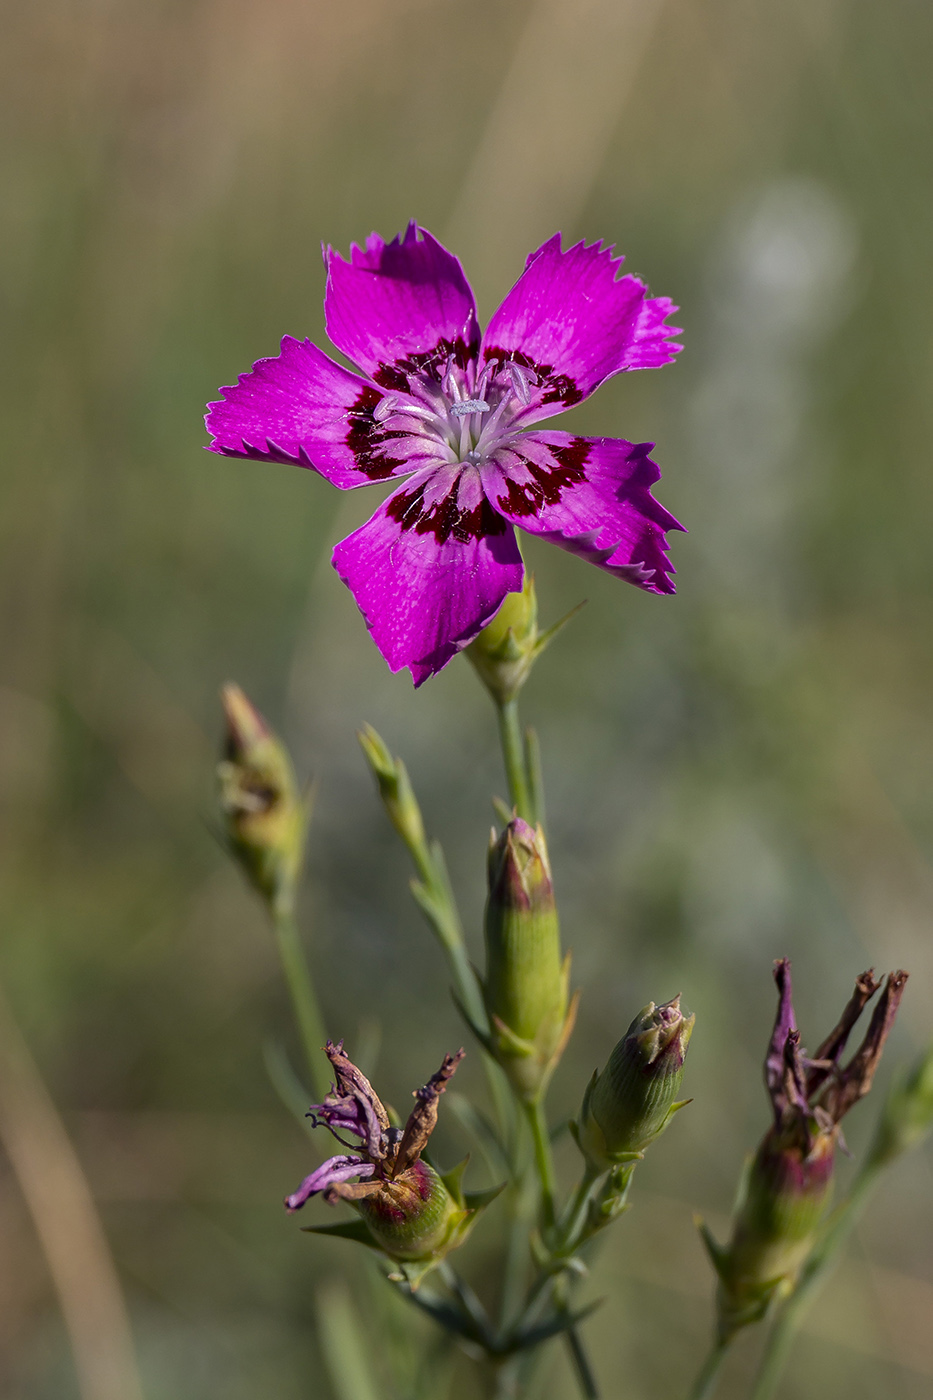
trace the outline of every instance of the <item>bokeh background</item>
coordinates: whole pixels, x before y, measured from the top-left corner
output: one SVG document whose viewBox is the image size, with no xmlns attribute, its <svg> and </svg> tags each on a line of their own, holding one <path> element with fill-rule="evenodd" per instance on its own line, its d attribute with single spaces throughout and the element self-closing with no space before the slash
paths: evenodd
<svg viewBox="0 0 933 1400">
<path fill-rule="evenodd" d="M 584 1010 L 552 1094 L 557 1115 L 573 1113 L 585 1082 L 639 1006 L 680 992 L 698 1017 L 687 1082 L 695 1100 L 637 1173 L 634 1211 L 613 1230 L 588 1291 L 610 1299 L 585 1328 L 608 1396 L 682 1395 L 708 1339 L 712 1283 L 690 1217 L 697 1208 L 722 1232 L 742 1159 L 768 1120 L 758 1067 L 772 1014 L 771 959 L 794 958 L 799 1016 L 811 1045 L 822 1036 L 864 965 L 914 973 L 878 1085 L 933 1032 L 933 572 L 930 452 L 933 11 L 919 0 L 390 0 L 39 0 L 3 6 L 2 155 L 3 444 L 0 657 L 1 980 L 8 1052 L 17 1024 L 70 1134 L 100 1211 L 127 1299 L 147 1400 L 341 1399 L 328 1382 L 314 1310 L 345 1327 L 348 1296 L 367 1320 L 384 1305 L 349 1250 L 302 1236 L 279 1202 L 321 1155 L 281 1107 L 263 1069 L 263 1044 L 294 1039 L 264 917 L 215 840 L 212 774 L 220 734 L 218 684 L 237 678 L 281 729 L 318 791 L 303 918 L 329 1028 L 364 1050 L 385 1094 L 399 1104 L 461 1037 L 440 955 L 408 896 L 406 864 L 373 793 L 353 732 L 368 719 L 408 761 L 431 828 L 444 842 L 477 957 L 491 794 L 502 791 L 490 705 L 462 659 L 415 694 L 406 676 L 390 677 L 328 560 L 331 546 L 375 508 L 379 489 L 344 496 L 303 470 L 227 461 L 203 453 L 202 404 L 287 333 L 323 338 L 321 240 L 343 249 L 375 228 L 390 237 L 414 216 L 461 254 L 486 318 L 536 245 L 553 232 L 616 243 L 633 270 L 680 304 L 687 349 L 673 368 L 618 379 L 571 416 L 577 430 L 657 441 L 662 499 L 690 528 L 674 541 L 678 596 L 645 596 L 552 549 L 529 546 L 545 622 L 587 597 L 588 606 L 538 666 L 523 707 L 543 738 L 554 868 Z M 933 1382 L 933 1160 L 928 1149 L 894 1169 L 801 1335 L 781 1394 L 788 1400 L 929 1396 Z M 0 1395 L 15 1400 L 71 1400 L 78 1392 L 57 1295 L 10 1156 L 0 1155 Z M 471 1244 L 466 1266 L 482 1289 L 500 1228 L 495 1222 Z M 759 1340 L 738 1346 L 722 1395 L 744 1395 Z M 575 1392 L 556 1344 L 542 1394 L 564 1400 Z M 438 1155 L 452 1163 L 466 1146 L 452 1112 L 442 1126 Z M 849 1121 L 856 1157 L 879 1105 L 868 1102 Z M 467 1361 L 457 1397 L 480 1393 Z M 458 1087 L 482 1092 L 475 1062 Z"/>
</svg>

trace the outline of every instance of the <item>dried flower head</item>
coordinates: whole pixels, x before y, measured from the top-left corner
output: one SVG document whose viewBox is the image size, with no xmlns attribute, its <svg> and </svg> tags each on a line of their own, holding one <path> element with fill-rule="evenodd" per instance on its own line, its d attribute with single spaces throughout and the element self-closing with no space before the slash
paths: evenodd
<svg viewBox="0 0 933 1400">
<path fill-rule="evenodd" d="M 867 1004 L 882 987 L 871 969 L 860 976 L 838 1022 L 811 1058 L 801 1047 L 793 1005 L 789 960 L 777 961 L 774 975 L 780 993 L 777 1014 L 765 1061 L 765 1080 L 773 1110 L 773 1122 L 750 1165 L 728 1248 L 721 1249 L 704 1230 L 705 1241 L 719 1276 L 718 1308 L 720 1337 L 728 1338 L 741 1327 L 762 1319 L 772 1300 L 791 1292 L 829 1202 L 840 1121 L 869 1090 L 906 984 L 907 974 L 901 970 L 888 975 L 861 1045 L 846 1063 L 842 1063 L 848 1039 Z"/>
<path fill-rule="evenodd" d="M 363 1240 L 403 1266 L 412 1285 L 465 1238 L 477 1212 L 496 1192 L 466 1197 L 459 1188 L 459 1170 L 443 1178 L 422 1156 L 437 1120 L 438 1102 L 465 1052 L 447 1055 L 438 1071 L 414 1095 L 416 1103 L 403 1128 L 393 1127 L 382 1103 L 366 1077 L 344 1053 L 342 1043 L 328 1042 L 324 1049 L 334 1070 L 335 1084 L 321 1105 L 313 1105 L 308 1113 L 316 1126 L 325 1126 L 346 1151 L 329 1159 L 309 1175 L 284 1202 L 290 1213 L 301 1209 L 312 1196 L 319 1195 L 332 1204 L 345 1200 L 357 1209 L 365 1225 Z M 358 1139 L 357 1144 L 344 1141 L 344 1133 Z"/>
</svg>

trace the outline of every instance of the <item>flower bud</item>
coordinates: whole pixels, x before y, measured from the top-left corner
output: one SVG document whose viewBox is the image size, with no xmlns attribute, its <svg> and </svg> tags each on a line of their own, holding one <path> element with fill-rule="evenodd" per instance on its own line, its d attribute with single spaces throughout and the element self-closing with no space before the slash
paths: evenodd
<svg viewBox="0 0 933 1400">
<path fill-rule="evenodd" d="M 557 1060 L 567 1028 L 567 993 L 569 958 L 562 963 L 558 919 L 543 831 L 516 817 L 490 845 L 488 865 L 489 893 L 485 917 L 486 965 L 484 996 L 492 1027 L 492 1050 L 522 1096 L 532 1099 L 539 1093 Z"/>
<path fill-rule="evenodd" d="M 683 1076 L 685 1058 L 696 1016 L 683 1016 L 679 996 L 660 1006 L 650 1003 L 639 1013 L 613 1051 L 604 1070 L 593 1077 L 585 1093 L 578 1122 L 572 1129 L 590 1168 L 601 1172 L 640 1154 L 665 1129 L 674 1113 L 686 1102 L 677 1100 Z"/>
<path fill-rule="evenodd" d="M 480 678 L 498 704 L 503 705 L 515 697 L 527 679 L 536 656 L 547 642 L 543 641 L 540 646 L 537 625 L 537 605 L 533 575 L 526 571 L 522 591 L 508 593 L 498 612 L 465 651 Z"/>
<path fill-rule="evenodd" d="M 293 769 L 286 749 L 239 687 L 230 683 L 223 688 L 222 700 L 227 722 L 224 757 L 217 770 L 220 792 L 220 804 L 230 845 L 254 887 L 270 904 L 291 902 L 303 858 L 308 815 L 308 804 L 298 796 Z"/>
</svg>

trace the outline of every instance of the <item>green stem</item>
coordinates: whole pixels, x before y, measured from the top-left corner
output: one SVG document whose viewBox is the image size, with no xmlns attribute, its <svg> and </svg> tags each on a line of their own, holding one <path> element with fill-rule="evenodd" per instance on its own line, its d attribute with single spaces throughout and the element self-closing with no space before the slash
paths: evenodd
<svg viewBox="0 0 933 1400">
<path fill-rule="evenodd" d="M 522 819 L 532 823 L 536 820 L 532 807 L 526 762 L 525 748 L 520 725 L 517 699 L 513 698 L 497 706 L 500 739 L 511 804 Z"/>
<path fill-rule="evenodd" d="M 283 970 L 294 1010 L 311 1080 L 311 1086 L 317 1100 L 322 1101 L 329 1088 L 329 1080 L 325 1072 L 321 1052 L 326 1038 L 323 1021 L 291 904 L 277 903 L 271 908 L 273 924 Z"/>
<path fill-rule="evenodd" d="M 801 1320 L 815 1293 L 834 1264 L 839 1250 L 860 1217 L 883 1169 L 881 1165 L 868 1161 L 854 1182 L 850 1195 L 830 1216 L 827 1227 L 805 1264 L 796 1288 L 779 1312 L 769 1334 L 752 1394 L 752 1400 L 769 1400 L 775 1392 Z"/>
<path fill-rule="evenodd" d="M 689 1400 L 710 1400 L 715 1391 L 723 1364 L 730 1346 L 730 1340 L 717 1339 L 696 1377 L 689 1395 Z"/>
<path fill-rule="evenodd" d="M 559 1246 L 559 1252 L 569 1251 L 574 1248 L 585 1216 L 592 1188 L 601 1173 L 588 1163 L 571 1199 L 566 1208 L 561 1222 Z"/>
<path fill-rule="evenodd" d="M 529 1220 L 524 1183 L 520 1181 L 509 1188 L 509 1225 L 504 1260 L 500 1310 L 500 1326 L 504 1332 L 513 1322 L 522 1309 L 527 1275 Z"/>
<path fill-rule="evenodd" d="M 551 1232 L 556 1222 L 556 1186 L 549 1132 L 541 1100 L 537 1099 L 532 1102 L 523 1102 L 532 1136 L 535 1166 L 538 1177 L 540 1192 L 541 1222 L 545 1233 Z"/>
</svg>

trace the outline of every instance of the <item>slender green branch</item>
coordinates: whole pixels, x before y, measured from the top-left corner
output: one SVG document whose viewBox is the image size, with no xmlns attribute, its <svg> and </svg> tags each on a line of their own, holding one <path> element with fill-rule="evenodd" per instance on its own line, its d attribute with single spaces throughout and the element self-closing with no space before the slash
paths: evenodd
<svg viewBox="0 0 933 1400">
<path fill-rule="evenodd" d="M 592 1188 L 601 1173 L 588 1162 L 584 1173 L 577 1185 L 560 1221 L 559 1242 L 558 1248 L 560 1252 L 573 1249 L 577 1243 L 586 1215 Z"/>
<path fill-rule="evenodd" d="M 499 732 L 510 800 L 519 817 L 533 823 L 536 818 L 532 806 L 526 761 L 525 747 L 520 724 L 517 699 L 513 698 L 496 705 L 499 727 Z"/>
<path fill-rule="evenodd" d="M 539 1098 L 530 1103 L 523 1102 L 532 1136 L 535 1166 L 539 1182 L 540 1194 L 541 1222 L 545 1232 L 551 1232 L 556 1222 L 556 1186 L 549 1132 L 542 1103 Z"/>
<path fill-rule="evenodd" d="M 721 1370 L 732 1340 L 717 1338 L 696 1377 L 689 1395 L 689 1400 L 709 1400 L 715 1392 Z"/>
<path fill-rule="evenodd" d="M 508 1202 L 510 1220 L 506 1243 L 500 1306 L 500 1325 L 503 1331 L 513 1324 L 524 1307 L 524 1295 L 528 1272 L 528 1239 L 531 1215 L 526 1198 L 526 1188 L 523 1180 L 510 1187 Z"/>
<path fill-rule="evenodd" d="M 314 1094 L 320 1103 L 329 1088 L 329 1079 L 326 1074 L 321 1051 L 326 1037 L 322 1017 L 291 904 L 285 901 L 275 901 L 271 910 L 274 929 L 281 961 L 298 1026 Z"/>
</svg>

